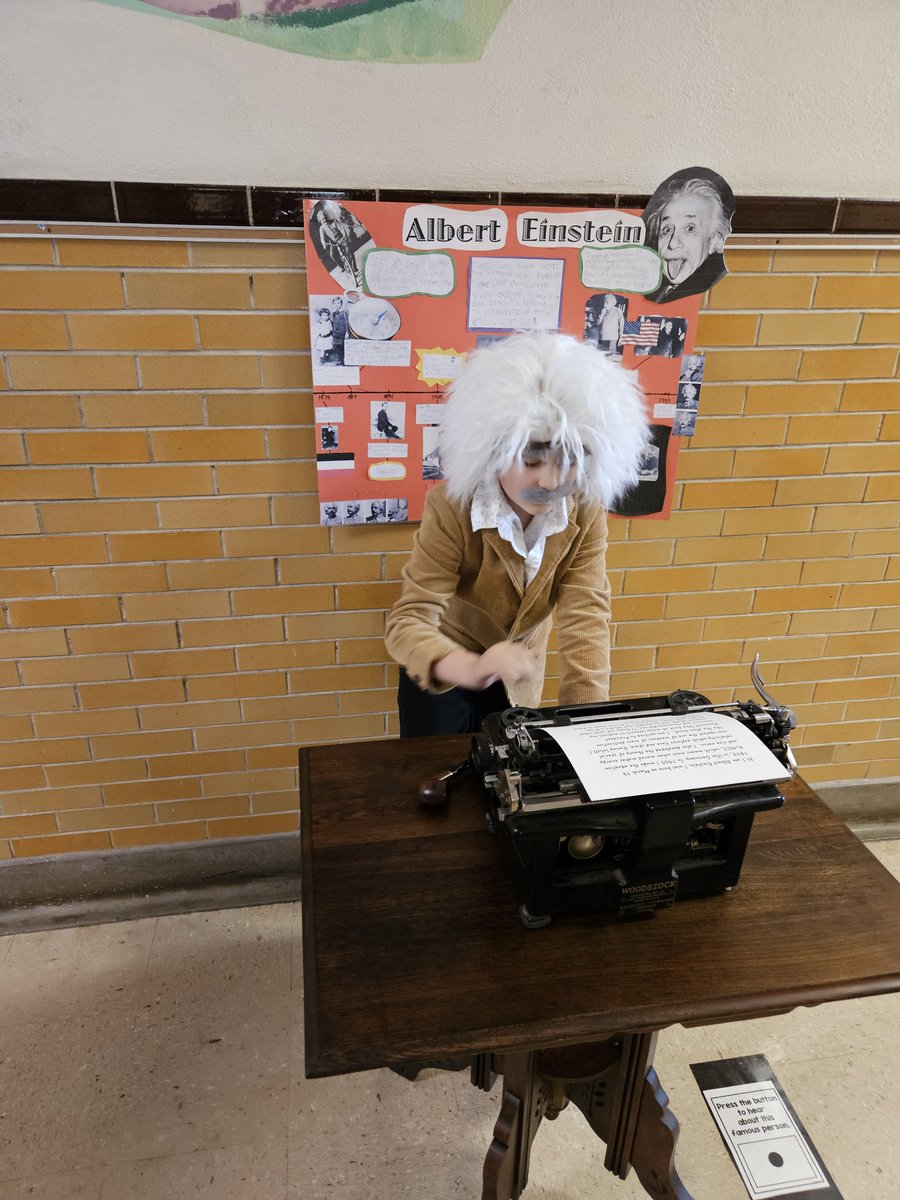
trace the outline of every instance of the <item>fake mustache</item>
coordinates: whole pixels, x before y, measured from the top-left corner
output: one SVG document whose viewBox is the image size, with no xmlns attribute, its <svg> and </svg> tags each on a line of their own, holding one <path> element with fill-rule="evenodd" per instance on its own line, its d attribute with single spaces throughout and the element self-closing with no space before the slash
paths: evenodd
<svg viewBox="0 0 900 1200">
<path fill-rule="evenodd" d="M 532 487 L 524 489 L 520 494 L 520 498 L 528 503 L 541 504 L 550 504 L 556 500 L 572 494 L 577 489 L 574 481 L 559 484 L 554 490 Z"/>
</svg>

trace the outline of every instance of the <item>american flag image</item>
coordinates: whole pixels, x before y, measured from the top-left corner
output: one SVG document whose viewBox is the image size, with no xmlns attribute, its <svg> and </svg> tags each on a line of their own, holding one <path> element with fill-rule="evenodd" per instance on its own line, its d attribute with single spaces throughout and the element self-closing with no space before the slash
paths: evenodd
<svg viewBox="0 0 900 1200">
<path fill-rule="evenodd" d="M 657 317 L 641 317 L 637 320 L 625 321 L 621 341 L 622 345 L 645 346 L 656 346 L 663 318 Z"/>
</svg>

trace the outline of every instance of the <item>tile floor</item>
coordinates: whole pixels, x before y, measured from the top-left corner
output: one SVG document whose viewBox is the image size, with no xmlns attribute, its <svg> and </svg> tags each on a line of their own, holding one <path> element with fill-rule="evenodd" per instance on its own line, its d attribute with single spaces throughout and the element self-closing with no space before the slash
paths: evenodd
<svg viewBox="0 0 900 1200">
<path fill-rule="evenodd" d="M 483 1159 L 499 1104 L 499 1084 L 489 1096 L 471 1087 L 467 1074 L 434 1073 L 412 1084 L 385 1070 L 318 1081 L 304 1080 L 299 905 L 287 904 L 20 935 L 0 939 L 0 1200 L 394 1200 L 399 1197 L 478 1200 Z M 746 1195 L 687 1067 L 692 1062 L 757 1053 L 766 1055 L 843 1193 L 844 1200 L 889 1200 L 900 1196 L 900 1126 L 895 1089 L 900 1067 L 900 994 L 828 1005 L 767 1020 L 661 1033 L 655 1064 L 683 1128 L 675 1161 L 694 1200 L 740 1200 Z M 572 1107 L 538 1132 L 526 1198 L 537 1200 L 635 1200 L 646 1196 L 633 1177 L 618 1182 L 602 1168 L 602 1148 Z M 900 841 L 870 843 L 870 849 L 900 878 Z"/>
</svg>

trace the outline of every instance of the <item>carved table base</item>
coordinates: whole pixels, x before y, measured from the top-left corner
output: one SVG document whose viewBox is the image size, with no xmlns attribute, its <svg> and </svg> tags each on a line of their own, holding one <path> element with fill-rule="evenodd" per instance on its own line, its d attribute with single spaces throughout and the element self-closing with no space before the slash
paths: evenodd
<svg viewBox="0 0 900 1200">
<path fill-rule="evenodd" d="M 678 1123 L 667 1107 L 668 1100 L 651 1065 L 656 1034 L 624 1034 L 597 1044 L 497 1056 L 479 1055 L 472 1069 L 472 1082 L 488 1091 L 497 1074 L 504 1074 L 501 1107 L 485 1162 L 482 1200 L 518 1200 L 527 1185 L 531 1146 L 543 1117 L 553 1120 L 570 1101 L 580 1110 L 597 1136 L 606 1144 L 605 1167 L 624 1180 L 632 1166 L 647 1194 L 655 1200 L 691 1200 L 672 1163 L 678 1135 Z"/>
</svg>

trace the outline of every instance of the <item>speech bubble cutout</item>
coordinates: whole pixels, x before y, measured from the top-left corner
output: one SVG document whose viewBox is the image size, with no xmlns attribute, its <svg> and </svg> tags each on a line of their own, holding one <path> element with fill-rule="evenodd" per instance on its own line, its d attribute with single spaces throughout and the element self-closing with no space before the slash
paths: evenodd
<svg viewBox="0 0 900 1200">
<path fill-rule="evenodd" d="M 385 461 L 371 464 L 367 472 L 368 478 L 375 481 L 388 481 L 404 479 L 407 473 L 403 463 L 394 461 Z"/>
<path fill-rule="evenodd" d="M 363 262 L 363 275 L 364 287 L 370 294 L 381 297 L 400 298 L 414 295 L 447 296 L 455 289 L 455 266 L 450 255 L 441 251 L 403 251 L 387 249 L 372 249 L 366 253 Z"/>
<path fill-rule="evenodd" d="M 580 271 L 582 284 L 588 288 L 646 294 L 655 290 L 660 284 L 662 277 L 662 259 L 657 252 L 645 246 L 584 247 L 580 252 Z"/>
</svg>

